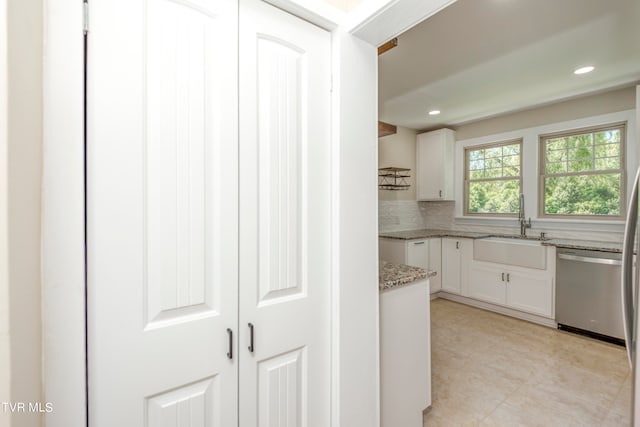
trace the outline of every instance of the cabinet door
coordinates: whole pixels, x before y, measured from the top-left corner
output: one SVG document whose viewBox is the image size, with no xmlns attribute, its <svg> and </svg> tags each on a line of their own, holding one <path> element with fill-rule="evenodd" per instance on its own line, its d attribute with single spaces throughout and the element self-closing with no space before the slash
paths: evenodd
<svg viewBox="0 0 640 427">
<path fill-rule="evenodd" d="M 417 241 L 409 241 L 406 243 L 407 247 L 407 258 L 405 264 L 412 266 L 420 267 L 425 269 L 429 268 L 429 247 L 428 240 L 421 240 Z"/>
<path fill-rule="evenodd" d="M 436 273 L 436 275 L 430 278 L 430 287 L 431 293 L 437 292 L 441 289 L 442 277 L 442 251 L 441 247 L 442 243 L 442 239 L 440 238 L 428 239 L 429 245 L 429 261 L 428 268 Z"/>
<path fill-rule="evenodd" d="M 443 185 L 443 170 L 444 166 L 441 159 L 444 157 L 444 145 L 440 143 L 431 136 L 427 134 L 418 135 L 417 148 L 416 182 L 417 200 L 427 200 L 442 199 Z"/>
<path fill-rule="evenodd" d="M 237 337 L 238 214 L 237 1 L 225 0 L 201 2 L 173 1 L 114 0 L 92 2 L 90 44 L 87 79 L 87 263 L 88 377 L 89 425 L 97 427 L 186 425 L 215 427 L 237 425 Z M 234 331 L 230 349 L 227 328 Z"/>
<path fill-rule="evenodd" d="M 438 130 L 417 135 L 416 152 L 416 191 L 418 200 L 452 200 L 454 196 L 453 193 L 453 183 L 455 132 L 449 129 L 442 129 Z"/>
<path fill-rule="evenodd" d="M 442 290 L 455 293 L 461 293 L 461 243 L 459 239 L 443 238 L 442 241 Z"/>
<path fill-rule="evenodd" d="M 239 426 L 330 426 L 331 359 L 330 342 L 331 203 L 330 115 L 331 37 L 329 32 L 259 0 L 242 0 L 240 4 L 240 142 L 240 321 Z"/>
<path fill-rule="evenodd" d="M 549 317 L 552 316 L 553 298 L 553 278 L 546 274 L 542 274 L 535 272 L 509 271 L 506 284 L 507 292 L 507 305 L 515 309 Z"/>
<path fill-rule="evenodd" d="M 506 300 L 506 274 L 504 270 L 499 268 L 487 266 L 474 261 L 470 269 L 468 288 L 469 295 L 467 296 L 474 298 L 497 304 L 505 304 Z"/>
</svg>

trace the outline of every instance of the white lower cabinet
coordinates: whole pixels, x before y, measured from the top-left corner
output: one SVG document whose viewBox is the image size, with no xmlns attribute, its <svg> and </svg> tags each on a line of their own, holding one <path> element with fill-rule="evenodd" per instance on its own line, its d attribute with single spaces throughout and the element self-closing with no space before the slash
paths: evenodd
<svg viewBox="0 0 640 427">
<path fill-rule="evenodd" d="M 542 273 L 534 270 L 532 271 L 513 271 L 509 273 L 509 280 L 507 284 L 506 304 L 511 308 L 536 314 L 548 317 L 553 317 L 553 303 L 554 293 L 553 278 L 545 271 Z"/>
<path fill-rule="evenodd" d="M 534 315 L 554 319 L 555 247 L 546 247 L 546 270 L 474 260 L 474 239 L 464 238 L 443 237 L 408 240 L 379 238 L 379 259 L 391 262 L 427 268 L 436 272 L 430 279 L 430 293 L 434 293 L 440 291 L 494 304 Z"/>
<path fill-rule="evenodd" d="M 470 269 L 468 288 L 468 296 L 480 300 L 501 305 L 517 310 L 547 317 L 553 317 L 553 273 L 548 270 L 542 270 L 522 268 L 505 265 L 480 262 L 473 262 Z"/>
<path fill-rule="evenodd" d="M 427 269 L 429 268 L 429 244 L 428 240 L 419 240 L 415 241 L 409 241 L 406 243 L 407 247 L 406 265 L 410 265 Z"/>
<path fill-rule="evenodd" d="M 506 286 L 504 280 L 504 269 L 488 266 L 483 264 L 473 263 L 470 274 L 471 280 L 469 284 L 469 297 L 497 304 L 505 304 L 506 300 Z"/>
<path fill-rule="evenodd" d="M 442 250 L 441 254 L 442 258 L 442 283 L 441 287 L 443 291 L 465 295 L 467 294 L 468 266 L 473 254 L 473 243 L 472 239 L 458 238 L 448 238 L 442 238 Z"/>
<path fill-rule="evenodd" d="M 432 270 L 437 274 L 430 278 L 430 292 L 433 293 L 441 289 L 441 238 L 431 238 L 410 240 L 406 240 L 386 238 L 379 238 L 379 258 L 385 261 L 419 267 Z"/>
<path fill-rule="evenodd" d="M 381 427 L 421 427 L 423 423 L 423 410 L 431 405 L 430 304 L 426 280 L 420 280 L 413 283 L 380 292 L 380 361 Z M 327 424 L 313 424 L 318 426 Z"/>
<path fill-rule="evenodd" d="M 442 266 L 441 262 L 442 258 L 441 245 L 442 238 L 432 238 L 428 240 L 429 244 L 429 257 L 428 268 L 436 273 L 436 275 L 430 278 L 430 289 L 431 293 L 441 290 L 442 276 Z"/>
</svg>

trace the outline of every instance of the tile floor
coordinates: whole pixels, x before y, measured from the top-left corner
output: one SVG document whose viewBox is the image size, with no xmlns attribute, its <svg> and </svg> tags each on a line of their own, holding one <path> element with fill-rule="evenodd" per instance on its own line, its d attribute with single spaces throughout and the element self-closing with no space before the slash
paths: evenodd
<svg viewBox="0 0 640 427">
<path fill-rule="evenodd" d="M 432 361 L 432 406 L 424 414 L 424 426 L 601 426 L 629 426 L 631 379 L 624 348 L 441 299 L 435 299 L 431 305 Z"/>
</svg>

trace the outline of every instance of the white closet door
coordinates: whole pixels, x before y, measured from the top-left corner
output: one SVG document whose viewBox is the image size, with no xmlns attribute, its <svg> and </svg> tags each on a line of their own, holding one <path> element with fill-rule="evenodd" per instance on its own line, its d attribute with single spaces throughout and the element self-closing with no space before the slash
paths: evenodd
<svg viewBox="0 0 640 427">
<path fill-rule="evenodd" d="M 330 33 L 258 0 L 240 0 L 240 231 L 240 331 L 240 427 L 271 427 L 328 426 L 330 422 L 330 241 Z M 249 351 L 248 323 L 254 324 L 254 352 Z"/>
<path fill-rule="evenodd" d="M 228 327 L 237 333 L 237 4 L 236 0 L 91 0 L 88 67 L 87 219 L 88 233 L 88 328 L 89 410 L 91 427 L 140 426 L 233 426 L 237 424 L 237 360 L 227 359 Z"/>
</svg>

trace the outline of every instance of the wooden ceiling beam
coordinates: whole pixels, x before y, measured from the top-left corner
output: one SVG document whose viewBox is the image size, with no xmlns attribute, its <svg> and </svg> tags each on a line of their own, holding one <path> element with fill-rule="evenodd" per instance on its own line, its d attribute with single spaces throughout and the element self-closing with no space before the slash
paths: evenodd
<svg viewBox="0 0 640 427">
<path fill-rule="evenodd" d="M 392 49 L 398 45 L 398 41 L 397 38 L 393 38 L 393 39 L 385 43 L 378 47 L 378 55 L 380 55 Z"/>
<path fill-rule="evenodd" d="M 378 121 L 378 138 L 390 135 L 396 134 L 397 132 L 397 126 L 390 124 L 384 122 Z"/>
</svg>

